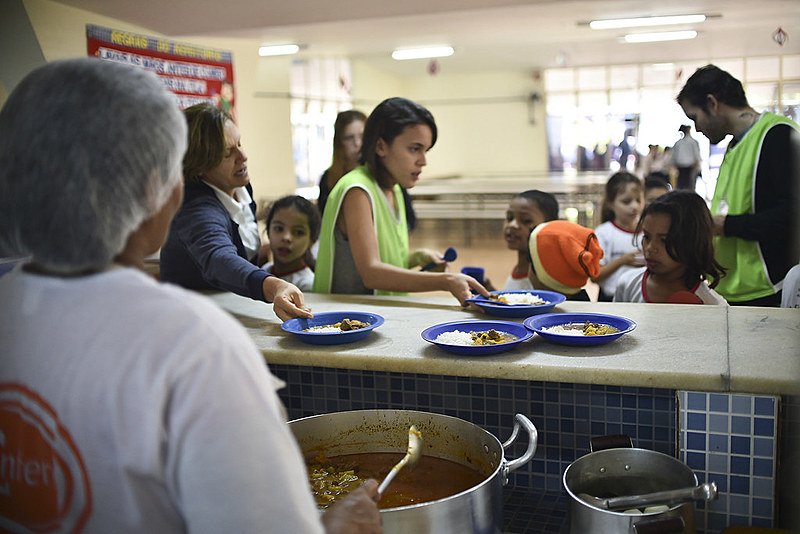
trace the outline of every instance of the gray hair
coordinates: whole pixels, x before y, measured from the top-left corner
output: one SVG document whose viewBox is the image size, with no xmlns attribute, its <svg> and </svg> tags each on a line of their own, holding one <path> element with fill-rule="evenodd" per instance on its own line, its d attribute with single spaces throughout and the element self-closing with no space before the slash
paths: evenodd
<svg viewBox="0 0 800 534">
<path fill-rule="evenodd" d="M 30 256 L 37 265 L 55 272 L 70 273 L 103 269 L 122 251 L 131 233 L 163 206 L 175 186 L 182 181 L 181 160 L 186 147 L 186 123 L 176 101 L 155 75 L 140 68 L 89 58 L 81 58 L 50 63 L 31 72 L 13 91 L 0 112 L 0 256 Z"/>
</svg>

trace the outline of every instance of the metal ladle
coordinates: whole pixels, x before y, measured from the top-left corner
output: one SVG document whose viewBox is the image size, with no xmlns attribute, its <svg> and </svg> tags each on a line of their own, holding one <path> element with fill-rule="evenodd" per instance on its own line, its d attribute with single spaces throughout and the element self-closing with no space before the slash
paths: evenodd
<svg viewBox="0 0 800 534">
<path fill-rule="evenodd" d="M 583 493 L 578 494 L 578 498 L 595 507 L 606 510 L 615 510 L 637 508 L 657 504 L 673 505 L 694 500 L 701 500 L 710 501 L 717 498 L 717 488 L 715 482 L 710 482 L 694 487 L 675 490 L 669 490 L 640 495 L 624 496 L 609 498 L 601 498 Z"/>
<path fill-rule="evenodd" d="M 419 460 L 422 454 L 422 447 L 423 443 L 421 434 L 413 424 L 409 429 L 408 435 L 409 435 L 407 454 L 394 466 L 380 484 L 378 488 L 378 495 L 382 495 L 385 490 L 400 470 L 407 465 L 410 467 L 416 464 Z"/>
</svg>

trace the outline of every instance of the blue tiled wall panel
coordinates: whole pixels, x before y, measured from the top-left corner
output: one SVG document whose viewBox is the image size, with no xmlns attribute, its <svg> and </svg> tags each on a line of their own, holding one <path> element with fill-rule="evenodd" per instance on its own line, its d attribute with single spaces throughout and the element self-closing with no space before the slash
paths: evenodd
<svg viewBox="0 0 800 534">
<path fill-rule="evenodd" d="M 698 524 L 705 524 L 707 533 L 715 533 L 730 525 L 745 525 L 765 527 L 774 527 L 776 502 L 775 496 L 778 420 L 780 398 L 772 396 L 733 395 L 696 392 L 678 392 L 680 445 L 680 458 L 693 468 L 701 482 L 714 481 L 721 495 L 718 500 L 698 508 Z"/>
<path fill-rule="evenodd" d="M 280 393 L 291 419 L 324 413 L 363 409 L 404 409 L 428 411 L 459 417 L 479 425 L 503 441 L 509 437 L 516 412 L 528 416 L 539 430 L 539 447 L 533 460 L 510 475 L 510 485 L 539 492 L 563 494 L 561 476 L 571 462 L 589 452 L 589 440 L 594 435 L 629 434 L 635 446 L 677 456 L 695 470 L 699 480 L 716 482 L 720 492 L 720 500 L 698 507 L 698 534 L 715 534 L 730 525 L 774 526 L 778 410 L 781 404 L 779 397 L 690 392 L 676 392 L 662 389 L 570 384 L 333 369 L 284 365 L 270 365 L 272 372 L 288 383 Z M 524 452 L 526 442 L 523 435 L 506 453 L 507 458 L 516 458 Z"/>
<path fill-rule="evenodd" d="M 674 392 L 670 390 L 520 381 L 350 370 L 271 365 L 271 371 L 288 384 L 280 393 L 290 419 L 323 413 L 363 409 L 404 409 L 428 411 L 459 417 L 479 425 L 504 442 L 511 434 L 514 415 L 519 412 L 529 417 L 539 431 L 539 446 L 534 460 L 511 474 L 510 484 L 550 492 L 563 492 L 561 476 L 571 462 L 589 452 L 589 441 L 592 436 L 626 433 L 631 436 L 635 446 L 677 456 L 676 404 Z M 527 445 L 523 435 L 506 453 L 506 458 L 515 458 L 523 453 Z"/>
</svg>

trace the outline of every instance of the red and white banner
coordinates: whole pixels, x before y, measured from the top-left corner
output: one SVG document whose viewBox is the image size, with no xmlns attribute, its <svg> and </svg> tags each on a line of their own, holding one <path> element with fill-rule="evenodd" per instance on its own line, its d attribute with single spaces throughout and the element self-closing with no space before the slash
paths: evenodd
<svg viewBox="0 0 800 534">
<path fill-rule="evenodd" d="M 206 48 L 88 24 L 87 29 L 87 53 L 100 59 L 133 65 L 155 72 L 169 90 L 176 95 L 179 106 L 183 108 L 199 103 L 212 103 L 235 116 L 234 107 L 235 101 L 234 90 L 232 56 L 230 52 Z"/>
</svg>

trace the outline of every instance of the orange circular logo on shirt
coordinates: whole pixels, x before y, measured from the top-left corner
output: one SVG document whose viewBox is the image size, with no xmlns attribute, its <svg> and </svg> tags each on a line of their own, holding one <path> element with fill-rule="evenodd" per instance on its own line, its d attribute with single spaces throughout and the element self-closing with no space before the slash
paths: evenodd
<svg viewBox="0 0 800 534">
<path fill-rule="evenodd" d="M 92 506 L 90 486 L 85 464 L 70 434 L 60 421 L 56 412 L 42 397 L 20 384 L 2 383 L 0 387 L 0 514 L 3 530 L 17 531 L 54 532 L 80 532 L 89 518 Z"/>
</svg>

